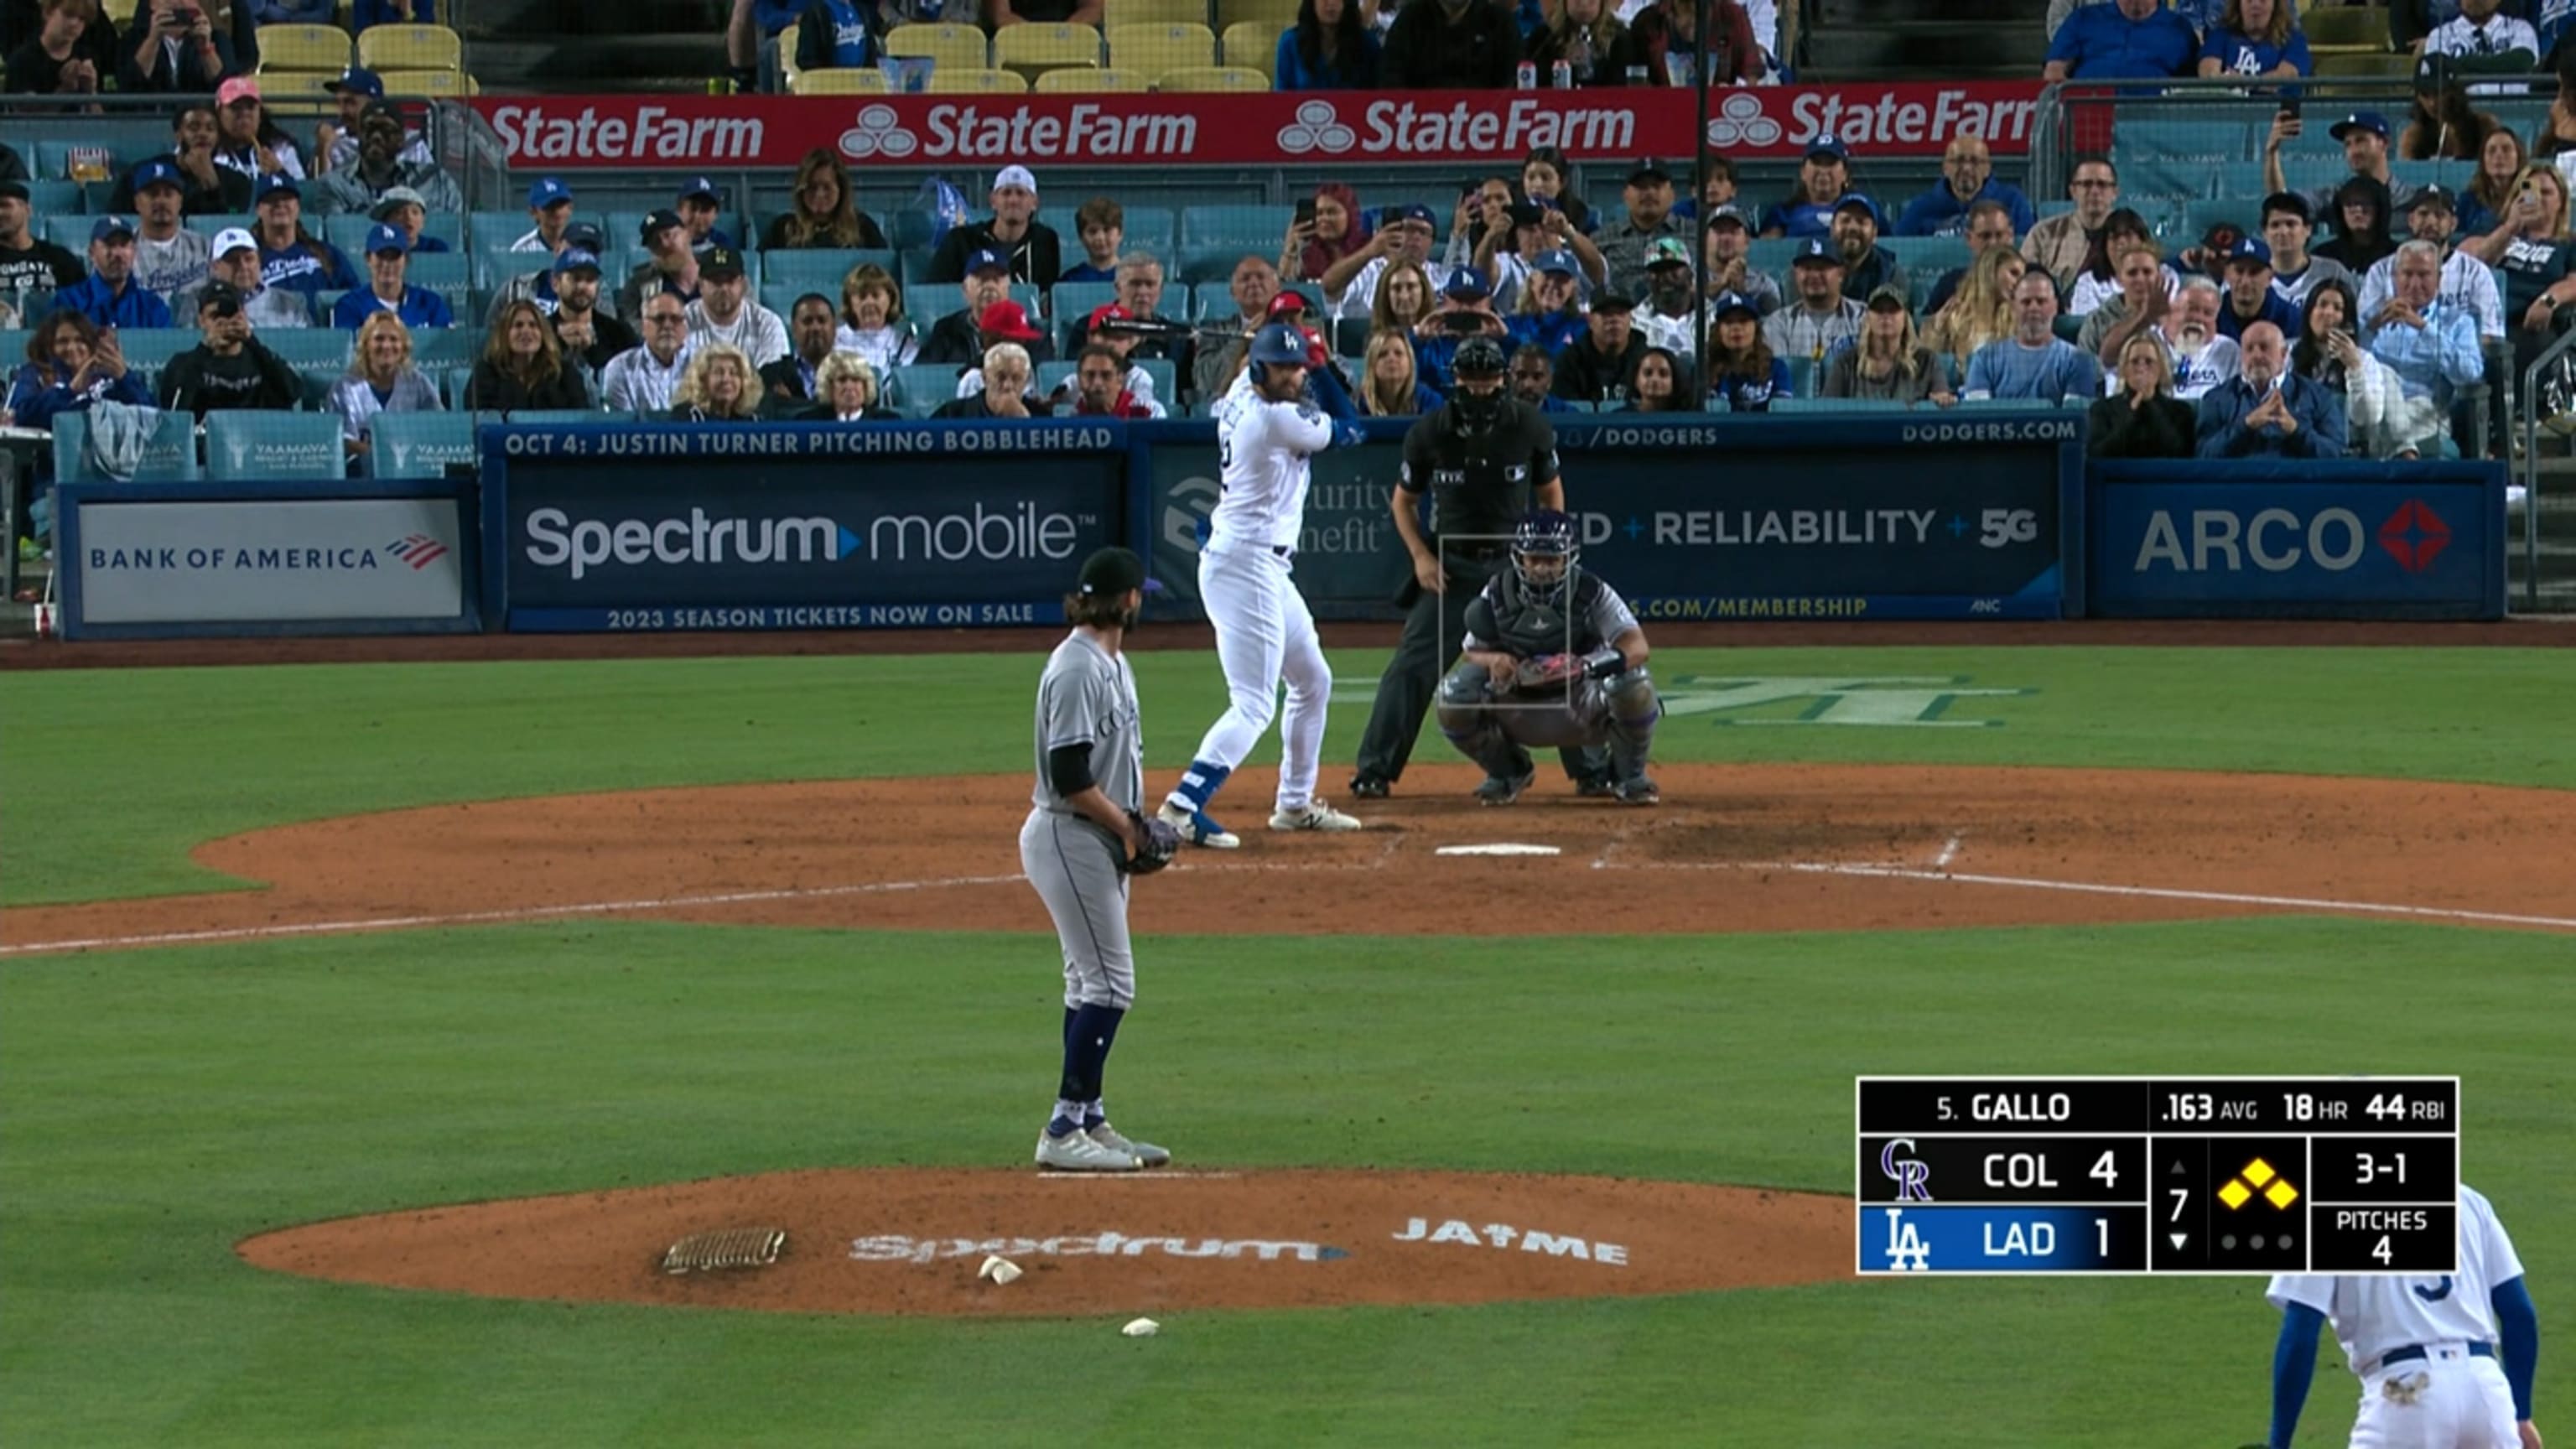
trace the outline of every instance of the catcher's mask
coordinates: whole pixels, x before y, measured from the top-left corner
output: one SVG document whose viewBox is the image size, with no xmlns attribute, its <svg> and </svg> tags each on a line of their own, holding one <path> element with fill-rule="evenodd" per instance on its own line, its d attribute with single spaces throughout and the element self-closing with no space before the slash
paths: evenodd
<svg viewBox="0 0 2576 1449">
<path fill-rule="evenodd" d="M 1463 341 L 1453 359 L 1453 374 L 1458 384 L 1449 402 L 1460 429 L 1471 437 L 1491 431 L 1501 419 L 1506 361 L 1501 347 L 1492 338 L 1479 336 Z"/>
<path fill-rule="evenodd" d="M 1535 510 L 1525 515 L 1515 527 L 1511 547 L 1512 563 L 1526 594 L 1539 604 L 1553 603 L 1565 591 L 1579 552 L 1574 521 L 1565 513 L 1552 510 Z"/>
</svg>

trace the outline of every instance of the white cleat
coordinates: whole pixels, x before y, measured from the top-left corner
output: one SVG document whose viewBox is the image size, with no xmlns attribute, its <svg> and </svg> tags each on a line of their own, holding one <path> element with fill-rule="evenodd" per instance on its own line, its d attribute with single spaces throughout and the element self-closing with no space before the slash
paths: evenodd
<svg viewBox="0 0 2576 1449">
<path fill-rule="evenodd" d="M 1088 1136 L 1102 1147 L 1131 1156 L 1140 1167 L 1149 1169 L 1168 1165 L 1172 1159 L 1169 1150 L 1154 1144 L 1131 1140 L 1105 1122 L 1098 1126 L 1086 1129 Z"/>
<path fill-rule="evenodd" d="M 1134 1154 L 1106 1146 L 1084 1131 L 1072 1130 L 1059 1137 L 1041 1132 L 1035 1152 L 1035 1163 L 1043 1169 L 1083 1172 L 1123 1172 L 1137 1170 L 1141 1164 Z"/>
<path fill-rule="evenodd" d="M 1158 817 L 1178 831 L 1186 843 L 1210 849 L 1236 849 L 1241 845 L 1240 837 L 1219 824 L 1203 812 L 1194 812 L 1167 801 L 1158 811 Z"/>
<path fill-rule="evenodd" d="M 1270 829 L 1282 831 L 1355 831 L 1363 829 L 1365 825 L 1359 818 L 1337 810 L 1317 800 L 1295 810 L 1280 809 L 1269 820 Z"/>
</svg>

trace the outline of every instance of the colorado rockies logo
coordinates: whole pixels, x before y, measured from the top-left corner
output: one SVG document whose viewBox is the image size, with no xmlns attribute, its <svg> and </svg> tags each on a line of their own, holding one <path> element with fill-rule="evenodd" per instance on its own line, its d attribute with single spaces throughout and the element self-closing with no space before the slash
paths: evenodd
<svg viewBox="0 0 2576 1449">
<path fill-rule="evenodd" d="M 1929 1174 L 1929 1163 L 1912 1157 L 1900 1158 L 1896 1155 L 1900 1147 L 1910 1152 L 1916 1147 L 1912 1139 L 1893 1139 L 1884 1146 L 1881 1156 L 1881 1170 L 1897 1187 L 1895 1201 L 1900 1202 L 1929 1202 L 1933 1201 L 1926 1186 Z"/>
</svg>

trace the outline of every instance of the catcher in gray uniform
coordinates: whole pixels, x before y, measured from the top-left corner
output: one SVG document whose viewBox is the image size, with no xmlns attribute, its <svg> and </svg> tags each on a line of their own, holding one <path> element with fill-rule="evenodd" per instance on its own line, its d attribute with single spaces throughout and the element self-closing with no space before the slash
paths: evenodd
<svg viewBox="0 0 2576 1449">
<path fill-rule="evenodd" d="M 1475 793 L 1488 806 L 1510 805 L 1532 781 L 1533 765 L 1526 746 L 1609 746 L 1615 779 L 1614 798 L 1631 805 L 1655 805 L 1660 793 L 1646 771 L 1661 705 L 1647 670 L 1648 643 L 1632 612 L 1609 585 L 1578 567 L 1575 522 L 1563 512 L 1538 509 L 1516 524 L 1510 551 L 1512 568 L 1498 571 L 1467 609 L 1462 659 L 1442 680 L 1435 710 L 1443 735 L 1489 774 Z"/>
<path fill-rule="evenodd" d="M 1125 548 L 1105 548 L 1085 560 L 1077 591 L 1064 600 L 1072 631 L 1048 658 L 1036 702 L 1036 786 L 1019 842 L 1024 875 L 1047 908 L 1060 937 L 1065 985 L 1060 1084 L 1052 1114 L 1036 1146 L 1035 1161 L 1043 1168 L 1077 1171 L 1124 1171 L 1169 1163 L 1168 1150 L 1124 1137 L 1108 1121 L 1101 1091 L 1106 1060 L 1136 988 L 1127 917 L 1129 878 L 1163 868 L 1182 843 L 1173 826 L 1142 814 L 1141 719 L 1131 670 L 1121 651 L 1125 635 L 1136 623 L 1147 583 L 1143 563 Z"/>
</svg>

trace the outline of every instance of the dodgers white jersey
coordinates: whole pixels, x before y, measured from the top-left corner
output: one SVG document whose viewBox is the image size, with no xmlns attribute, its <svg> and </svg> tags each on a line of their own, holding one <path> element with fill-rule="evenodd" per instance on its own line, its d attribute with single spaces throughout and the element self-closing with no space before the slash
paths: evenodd
<svg viewBox="0 0 2576 1449">
<path fill-rule="evenodd" d="M 2321 1311 L 2331 1324 L 2347 1361 L 2357 1375 L 2367 1375 L 2389 1351 L 2406 1346 L 2472 1342 L 2494 1343 L 2499 1334 L 2489 1299 L 2494 1288 L 2524 1274 L 2511 1241 L 2482 1194 L 2464 1184 L 2459 1188 L 2458 1274 L 2427 1277 L 2280 1275 L 2272 1278 L 2265 1297 L 2278 1308 L 2297 1303 Z"/>
<path fill-rule="evenodd" d="M 1329 445 L 1332 435 L 1331 419 L 1306 402 L 1269 402 L 1254 389 L 1248 367 L 1216 405 L 1221 465 L 1221 492 L 1210 519 L 1210 546 L 1223 542 L 1294 548 L 1298 542 L 1311 476 L 1309 457 Z"/>
</svg>

